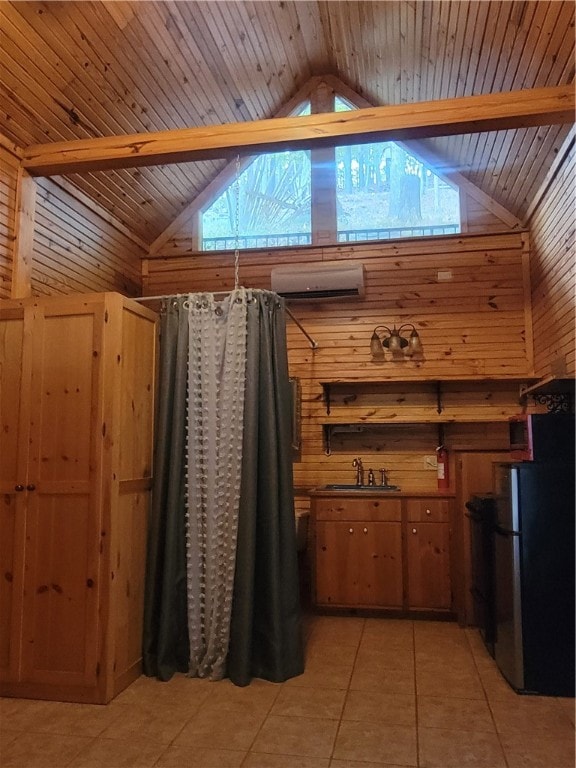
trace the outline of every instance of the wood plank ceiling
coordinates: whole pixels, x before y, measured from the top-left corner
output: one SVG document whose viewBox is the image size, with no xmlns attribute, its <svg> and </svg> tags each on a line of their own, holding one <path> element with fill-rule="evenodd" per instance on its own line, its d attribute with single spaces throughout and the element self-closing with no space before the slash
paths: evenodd
<svg viewBox="0 0 576 768">
<path fill-rule="evenodd" d="M 395 2 L 315 2 L 201 2 L 1 2 L 0 133 L 20 147 L 50 142 L 220 124 L 271 117 L 312 77 L 332 73 L 374 105 L 389 105 L 574 83 L 574 2 Z M 425 140 L 449 169 L 458 171 L 518 217 L 525 214 L 570 128 L 546 126 Z M 145 241 L 152 242 L 219 172 L 223 161 L 204 161 L 177 165 L 93 172 L 67 178 Z"/>
</svg>

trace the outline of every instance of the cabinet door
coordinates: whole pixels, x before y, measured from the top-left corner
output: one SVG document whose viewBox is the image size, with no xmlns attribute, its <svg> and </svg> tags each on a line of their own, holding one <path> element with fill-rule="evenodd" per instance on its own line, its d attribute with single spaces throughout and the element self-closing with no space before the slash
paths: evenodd
<svg viewBox="0 0 576 768">
<path fill-rule="evenodd" d="M 422 523 L 408 523 L 407 549 L 408 567 L 408 609 L 450 609 L 452 605 L 450 557 L 450 525 L 446 523 Z"/>
<path fill-rule="evenodd" d="M 0 544 L 0 679 L 16 679 L 20 649 L 20 631 L 22 607 L 21 603 L 25 528 L 25 494 L 29 420 L 21 405 L 21 395 L 25 379 L 29 385 L 29 373 L 30 355 L 24 353 L 25 323 L 23 308 L 0 309 Z"/>
<path fill-rule="evenodd" d="M 74 307 L 70 302 L 54 300 L 36 307 L 32 337 L 33 361 L 28 411 L 30 422 L 29 460 L 26 495 L 27 510 L 22 638 L 22 681 L 50 685 L 93 686 L 97 679 L 98 645 L 98 612 L 100 536 L 100 443 L 107 437 L 100 410 L 103 321 L 103 307 L 93 303 Z"/>
<path fill-rule="evenodd" d="M 316 602 L 320 605 L 391 607 L 402 607 L 402 597 L 401 523 L 397 522 L 340 522 L 318 521 L 316 529 Z"/>
</svg>

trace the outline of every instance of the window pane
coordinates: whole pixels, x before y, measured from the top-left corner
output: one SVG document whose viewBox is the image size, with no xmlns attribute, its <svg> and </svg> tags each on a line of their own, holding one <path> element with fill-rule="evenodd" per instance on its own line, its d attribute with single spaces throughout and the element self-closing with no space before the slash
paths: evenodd
<svg viewBox="0 0 576 768">
<path fill-rule="evenodd" d="M 214 202 L 202 215 L 204 249 L 235 248 L 237 235 L 239 248 L 248 248 L 304 244 L 311 242 L 311 208 L 310 166 L 309 151 L 292 152 L 287 152 L 262 155 L 254 159 L 240 175 Z"/>
<path fill-rule="evenodd" d="M 442 180 L 420 161 L 406 152 L 392 141 L 342 147 L 336 149 L 337 181 L 337 216 L 339 241 L 349 240 L 353 241 L 454 233 L 460 232 L 459 192 Z"/>
</svg>

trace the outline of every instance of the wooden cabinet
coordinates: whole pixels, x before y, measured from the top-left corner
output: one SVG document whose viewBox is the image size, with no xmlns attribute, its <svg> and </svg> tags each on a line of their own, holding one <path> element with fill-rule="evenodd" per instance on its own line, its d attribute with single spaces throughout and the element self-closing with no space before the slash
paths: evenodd
<svg viewBox="0 0 576 768">
<path fill-rule="evenodd" d="M 318 604 L 348 606 L 383 607 L 402 607 L 402 577 L 401 522 L 344 522 L 322 521 L 317 523 L 316 600 Z"/>
<path fill-rule="evenodd" d="M 409 610 L 426 610 L 435 609 L 448 610 L 452 608 L 451 554 L 450 502 L 445 499 L 419 499 L 406 499 L 407 525 L 406 547 L 407 565 L 407 606 Z"/>
<path fill-rule="evenodd" d="M 0 550 L 2 583 L 0 591 L 0 694 L 86 702 L 107 702 L 140 673 L 141 639 L 148 499 L 151 480 L 155 330 L 155 314 L 116 294 L 96 294 L 1 302 L 0 311 L 0 476 L 2 543 Z"/>
<path fill-rule="evenodd" d="M 450 536 L 449 525 L 445 523 L 414 523 L 409 525 L 407 540 L 408 606 L 409 610 L 450 609 L 452 605 L 450 570 Z"/>
<path fill-rule="evenodd" d="M 316 499 L 314 507 L 316 545 L 315 574 L 316 603 L 330 606 L 401 607 L 403 590 L 402 583 L 401 502 L 396 499 L 324 497 Z"/>
<path fill-rule="evenodd" d="M 447 498 L 409 497 L 383 498 L 382 494 L 368 494 L 363 492 L 341 497 L 331 494 L 313 496 L 312 511 L 314 550 L 314 603 L 320 607 L 387 609 L 405 614 L 424 611 L 451 613 L 453 605 L 452 596 L 451 500 Z"/>
</svg>

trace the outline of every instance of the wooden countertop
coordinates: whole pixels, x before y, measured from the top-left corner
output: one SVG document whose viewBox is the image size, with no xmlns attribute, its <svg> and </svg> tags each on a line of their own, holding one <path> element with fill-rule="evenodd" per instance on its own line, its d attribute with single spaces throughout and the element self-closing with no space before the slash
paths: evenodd
<svg viewBox="0 0 576 768">
<path fill-rule="evenodd" d="M 360 498 L 377 496 L 378 497 L 390 497 L 394 498 L 403 497 L 447 498 L 454 498 L 455 494 L 454 490 L 440 491 L 412 491 L 408 490 L 388 491 L 380 491 L 377 485 L 368 490 L 357 490 L 351 489 L 347 490 L 337 489 L 327 489 L 320 486 L 305 490 L 306 494 L 311 496 L 348 497 Z"/>
</svg>

